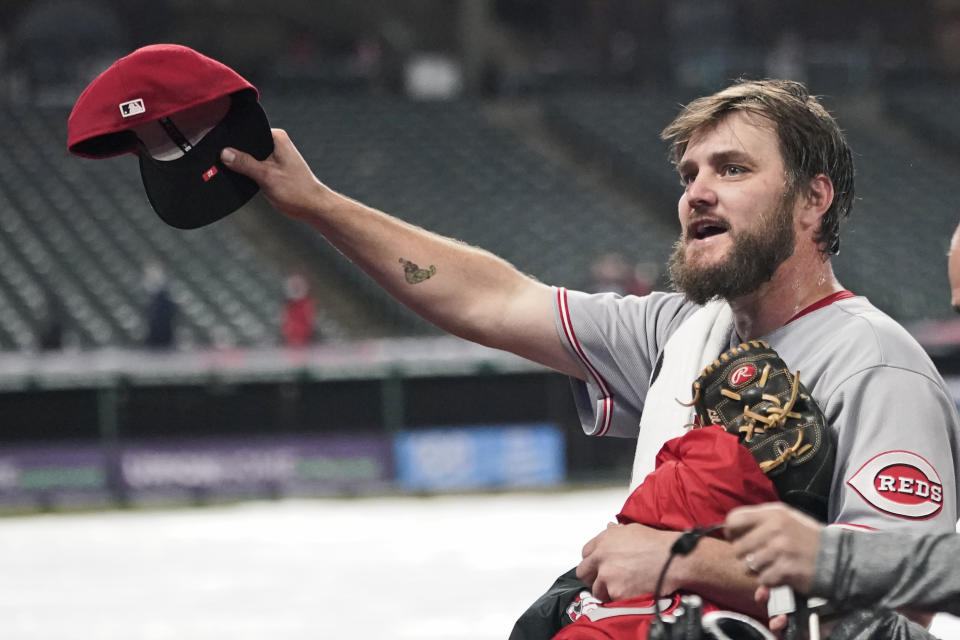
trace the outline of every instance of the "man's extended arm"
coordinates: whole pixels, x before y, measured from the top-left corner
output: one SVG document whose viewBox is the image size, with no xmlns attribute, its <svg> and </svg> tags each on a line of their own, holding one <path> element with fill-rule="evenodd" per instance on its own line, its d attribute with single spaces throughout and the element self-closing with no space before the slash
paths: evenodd
<svg viewBox="0 0 960 640">
<path fill-rule="evenodd" d="M 427 320 L 450 333 L 495 348 L 504 349 L 581 379 L 584 373 L 560 340 L 553 319 L 554 289 L 516 270 L 512 265 L 486 251 L 434 234 L 336 193 L 318 180 L 284 131 L 274 129 L 275 152 L 263 163 L 242 152 L 227 148 L 221 156 L 227 167 L 256 181 L 275 208 L 293 218 L 307 222 L 393 296 Z"/>
</svg>

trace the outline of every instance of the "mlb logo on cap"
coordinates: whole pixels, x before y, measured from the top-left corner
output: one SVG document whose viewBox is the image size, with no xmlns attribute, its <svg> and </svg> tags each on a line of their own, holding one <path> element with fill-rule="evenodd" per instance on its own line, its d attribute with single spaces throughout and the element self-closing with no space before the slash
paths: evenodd
<svg viewBox="0 0 960 640">
<path fill-rule="evenodd" d="M 190 48 L 171 44 L 145 46 L 116 61 L 88 85 L 76 102 L 68 120 L 68 150 L 74 154 L 91 158 L 105 158 L 132 152 L 138 156 L 142 180 L 151 205 L 164 222 L 183 229 L 199 228 L 232 213 L 259 191 L 255 182 L 226 168 L 218 157 L 224 146 L 236 147 L 263 161 L 274 151 L 270 125 L 259 103 L 257 89 L 231 68 Z"/>
<path fill-rule="evenodd" d="M 145 112 L 144 104 L 142 99 L 136 99 L 120 104 L 121 115 L 125 118 L 140 114 Z"/>
</svg>

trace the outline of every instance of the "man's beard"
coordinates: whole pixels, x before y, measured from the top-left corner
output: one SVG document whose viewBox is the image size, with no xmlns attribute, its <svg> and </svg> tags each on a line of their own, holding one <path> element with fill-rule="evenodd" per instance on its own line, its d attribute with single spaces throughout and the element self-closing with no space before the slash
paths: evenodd
<svg viewBox="0 0 960 640">
<path fill-rule="evenodd" d="M 763 221 L 760 227 L 751 231 L 727 231 L 733 243 L 729 255 L 720 262 L 704 266 L 687 263 L 685 251 L 685 239 L 683 235 L 676 241 L 669 263 L 669 271 L 674 289 L 684 294 L 692 302 L 701 305 L 718 298 L 731 300 L 756 291 L 761 285 L 770 280 L 780 264 L 792 255 L 794 248 L 794 238 L 792 209 L 795 198 L 790 194 L 786 194 L 777 210 Z"/>
</svg>

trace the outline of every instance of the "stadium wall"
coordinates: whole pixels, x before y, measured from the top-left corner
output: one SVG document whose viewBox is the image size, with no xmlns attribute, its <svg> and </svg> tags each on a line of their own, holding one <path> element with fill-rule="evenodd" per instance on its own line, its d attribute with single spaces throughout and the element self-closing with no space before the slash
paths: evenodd
<svg viewBox="0 0 960 640">
<path fill-rule="evenodd" d="M 7 417 L 0 441 L 0 509 L 17 511 L 166 503 L 201 503 L 230 499 L 557 487 L 572 483 L 627 483 L 634 446 L 629 440 L 588 438 L 582 434 L 565 377 L 512 356 L 450 338 L 371 341 L 344 346 L 328 345 L 300 351 L 271 350 L 167 354 L 127 351 L 66 354 L 51 358 L 11 355 L 0 367 L 0 411 Z"/>
</svg>

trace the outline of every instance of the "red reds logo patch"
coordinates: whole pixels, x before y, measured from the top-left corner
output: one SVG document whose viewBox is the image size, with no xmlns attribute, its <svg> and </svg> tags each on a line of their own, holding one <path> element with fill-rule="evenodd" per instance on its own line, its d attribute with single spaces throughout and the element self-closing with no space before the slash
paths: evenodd
<svg viewBox="0 0 960 640">
<path fill-rule="evenodd" d="M 931 464 L 922 457 L 908 451 L 891 451 L 879 454 L 862 466 L 846 483 L 854 489 L 873 507 L 885 513 L 908 519 L 927 519 L 939 513 L 943 502 L 943 487 L 939 476 Z"/>
<path fill-rule="evenodd" d="M 753 364 L 747 363 L 736 368 L 729 376 L 728 381 L 731 386 L 738 387 L 748 383 L 756 376 L 756 368 Z"/>
<path fill-rule="evenodd" d="M 211 179 L 218 174 L 217 167 L 214 165 L 204 172 L 203 171 L 202 177 L 205 182 L 209 181 Z"/>
</svg>

